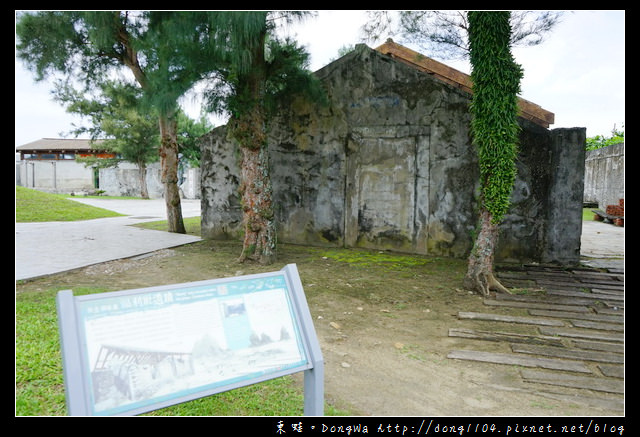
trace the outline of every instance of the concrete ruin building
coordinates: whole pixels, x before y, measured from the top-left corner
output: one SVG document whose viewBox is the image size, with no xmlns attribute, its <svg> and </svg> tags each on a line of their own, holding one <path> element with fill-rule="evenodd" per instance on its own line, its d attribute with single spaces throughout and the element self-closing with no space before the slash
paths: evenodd
<svg viewBox="0 0 640 437">
<path fill-rule="evenodd" d="M 439 256 L 466 257 L 470 251 L 477 222 L 478 168 L 476 150 L 470 137 L 470 76 L 390 41 L 375 50 L 364 45 L 315 72 L 328 93 L 329 104 L 325 106 L 299 99 L 271 121 L 269 137 L 270 164 L 279 242 L 310 245 L 370 248 Z M 496 261 L 572 264 L 579 263 L 586 128 L 548 129 L 555 119 L 553 114 L 521 98 L 521 131 L 517 177 L 512 196 L 512 208 L 502 224 L 496 255 Z M 223 125 L 202 138 L 201 176 L 202 236 L 210 239 L 238 238 L 242 230 L 242 214 L 238 192 L 239 166 L 237 147 L 227 139 Z"/>
</svg>

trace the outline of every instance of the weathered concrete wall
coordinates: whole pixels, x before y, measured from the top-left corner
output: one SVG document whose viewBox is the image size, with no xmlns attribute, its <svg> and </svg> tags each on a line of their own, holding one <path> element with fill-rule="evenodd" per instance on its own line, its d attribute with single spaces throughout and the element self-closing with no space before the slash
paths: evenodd
<svg viewBox="0 0 640 437">
<path fill-rule="evenodd" d="M 527 122 L 522 121 L 524 128 L 521 135 L 517 165 L 518 173 L 512 196 L 512 206 L 502 225 L 496 258 L 511 261 L 532 261 L 549 263 L 570 264 L 578 263 L 580 256 L 580 239 L 582 231 L 582 206 L 584 147 L 586 136 L 586 128 L 556 129 L 548 130 Z"/>
<path fill-rule="evenodd" d="M 242 216 L 240 198 L 238 191 L 240 170 L 236 149 L 226 137 L 226 126 L 220 126 L 201 138 L 201 235 L 206 238 L 217 239 L 233 238 L 238 237 L 241 230 Z"/>
<path fill-rule="evenodd" d="M 579 242 L 582 232 L 582 195 L 584 188 L 584 167 L 586 136 L 586 128 L 573 128 L 569 129 L 555 129 L 551 131 L 551 162 L 549 175 L 550 181 L 550 188 L 547 196 L 546 235 L 545 247 L 541 254 L 541 262 L 556 262 L 567 264 L 578 261 L 580 257 L 580 246 Z"/>
<path fill-rule="evenodd" d="M 607 205 L 617 205 L 619 200 L 624 198 L 624 142 L 599 149 L 587 151 L 585 161 L 584 201 L 598 204 L 600 209 L 604 210 Z"/>
<path fill-rule="evenodd" d="M 476 153 L 469 136 L 469 95 L 364 46 L 359 46 L 356 50 L 316 72 L 328 91 L 330 105 L 323 107 L 299 100 L 272 121 L 269 143 L 279 242 L 373 248 L 465 258 L 471 248 L 477 217 L 476 203 L 478 174 Z M 522 119 L 523 130 L 518 180 L 514 191 L 512 212 L 505 221 L 498 251 L 498 259 L 516 261 L 567 260 L 565 256 L 556 256 L 548 246 L 549 196 L 567 185 L 551 173 L 567 159 L 575 159 L 569 154 L 555 155 L 552 132 Z M 202 235 L 206 238 L 237 237 L 241 230 L 241 213 L 237 190 L 239 170 L 233 144 L 225 138 L 224 128 L 219 128 L 202 138 Z M 560 237 L 579 254 L 580 230 L 576 234 L 566 233 Z M 584 148 L 585 141 L 572 137 L 562 144 L 569 149 Z M 582 190 L 580 186 L 577 205 L 581 206 Z M 572 196 L 562 194 L 564 201 Z"/>
</svg>

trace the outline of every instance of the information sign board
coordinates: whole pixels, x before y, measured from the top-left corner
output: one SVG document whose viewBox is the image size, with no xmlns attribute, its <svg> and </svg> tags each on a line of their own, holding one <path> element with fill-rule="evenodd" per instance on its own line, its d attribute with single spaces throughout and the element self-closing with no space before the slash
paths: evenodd
<svg viewBox="0 0 640 437">
<path fill-rule="evenodd" d="M 290 264 L 280 271 L 253 275 L 139 289 L 77 296 L 70 289 L 58 292 L 57 303 L 67 404 L 70 415 L 126 415 L 137 414 L 301 371 L 305 371 L 305 415 L 323 415 L 323 365 L 321 353 L 296 265 Z"/>
</svg>

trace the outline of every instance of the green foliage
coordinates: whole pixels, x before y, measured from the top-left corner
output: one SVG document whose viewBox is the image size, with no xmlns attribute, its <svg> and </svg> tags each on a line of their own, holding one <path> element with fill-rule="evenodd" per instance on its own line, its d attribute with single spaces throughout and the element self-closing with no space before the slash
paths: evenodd
<svg viewBox="0 0 640 437">
<path fill-rule="evenodd" d="M 289 101 L 292 96 L 304 92 L 317 101 L 324 95 L 315 77 L 307 70 L 308 54 L 293 42 L 276 40 L 272 31 L 279 21 L 290 21 L 309 15 L 302 11 L 193 11 L 187 12 L 165 11 L 45 11 L 19 14 L 16 25 L 16 53 L 36 74 L 37 81 L 58 73 L 84 87 L 76 92 L 81 96 L 88 90 L 100 90 L 112 72 L 130 69 L 143 92 L 144 102 L 159 115 L 172 116 L 177 112 L 177 100 L 198 81 L 203 81 L 208 90 L 209 107 L 218 112 L 225 111 L 235 115 L 253 107 L 257 99 L 267 112 Z M 182 136 L 183 155 L 193 163 L 198 160 L 192 134 Z M 74 110 L 96 115 L 98 109 L 85 100 L 83 106 L 77 105 Z M 141 116 L 152 113 L 147 109 Z"/>
<path fill-rule="evenodd" d="M 612 145 L 622 143 L 624 143 L 624 130 L 619 130 L 614 127 L 610 137 L 608 137 L 597 135 L 596 136 L 587 138 L 586 143 L 586 150 L 593 150 Z"/>
<path fill-rule="evenodd" d="M 75 128 L 71 133 L 77 136 L 88 133 L 93 140 L 103 139 L 99 147 L 116 153 L 119 157 L 114 159 L 98 158 L 80 158 L 87 166 L 102 167 L 113 167 L 123 160 L 141 165 L 157 161 L 160 142 L 157 113 L 152 109 L 142 104 L 142 89 L 133 85 L 110 81 L 99 85 L 97 91 L 93 97 L 66 86 L 62 83 L 58 83 L 55 89 L 55 99 L 66 106 L 67 112 L 77 114 L 89 120 L 89 125 Z M 212 129 L 211 123 L 203 116 L 198 120 L 192 120 L 182 111 L 177 111 L 179 151 L 190 164 L 195 167 L 199 166 L 200 150 L 197 139 Z"/>
<path fill-rule="evenodd" d="M 469 23 L 467 11 L 451 10 L 425 11 L 426 10 L 397 11 L 397 20 L 394 20 L 392 11 L 368 11 L 369 18 L 363 29 L 365 36 L 370 40 L 377 40 L 391 35 L 402 43 L 415 44 L 431 56 L 441 57 L 451 59 L 462 59 L 467 58 L 470 50 L 468 36 Z M 560 11 L 511 11 L 509 19 L 512 30 L 509 43 L 513 46 L 533 46 L 541 43 L 546 35 L 560 20 L 564 12 Z"/>
<path fill-rule="evenodd" d="M 67 112 L 77 114 L 89 120 L 90 126 L 76 128 L 72 133 L 78 136 L 88 132 L 93 140 L 103 139 L 100 148 L 116 153 L 120 158 L 107 160 L 91 158 L 82 160 L 87 165 L 103 167 L 116 166 L 120 161 L 125 160 L 136 164 L 141 167 L 148 163 L 157 161 L 159 143 L 158 115 L 151 109 L 141 106 L 142 91 L 139 87 L 114 81 L 108 81 L 98 85 L 94 97 L 86 93 L 81 93 L 59 82 L 55 89 L 55 95 L 57 100 L 66 106 Z"/>
<path fill-rule="evenodd" d="M 200 156 L 201 152 L 198 139 L 213 129 L 213 126 L 205 116 L 201 116 L 198 120 L 194 120 L 187 116 L 183 111 L 178 112 L 178 134 L 179 151 L 191 167 L 199 167 L 200 163 Z"/>
<path fill-rule="evenodd" d="M 131 57 L 135 54 L 127 46 L 130 36 L 126 30 L 131 21 L 129 14 L 117 11 L 99 12 L 75 11 L 39 11 L 20 14 L 16 23 L 17 42 L 16 47 L 17 56 L 36 74 L 36 80 L 41 80 L 59 73 L 66 79 L 77 79 L 77 83 L 89 87 L 107 78 L 109 72 L 137 61 Z"/>
<path fill-rule="evenodd" d="M 236 12 L 212 13 L 208 16 L 212 27 L 218 30 L 215 39 L 225 35 L 226 42 L 223 53 L 216 53 L 220 60 L 216 68 L 215 80 L 208 80 L 205 93 L 209 111 L 228 114 L 233 118 L 247 117 L 251 113 L 256 115 L 256 105 L 260 106 L 259 111 L 266 120 L 279 108 L 291 102 L 294 97 L 301 96 L 320 102 L 326 101 L 326 97 L 316 77 L 308 70 L 309 56 L 305 49 L 292 40 L 280 40 L 275 34 L 274 30 L 278 21 L 283 20 L 288 22 L 305 17 L 305 13 L 292 11 L 286 12 L 273 12 L 269 11 L 251 12 Z"/>
<path fill-rule="evenodd" d="M 38 81 L 58 73 L 64 77 L 66 82 L 82 87 L 77 92 L 81 95 L 89 91 L 99 91 L 109 83 L 114 73 L 131 72 L 143 93 L 136 98 L 147 106 L 140 114 L 144 117 L 155 112 L 156 116 L 173 117 L 178 109 L 178 99 L 209 72 L 217 59 L 210 56 L 211 52 L 200 52 L 202 46 L 197 43 L 200 29 L 195 21 L 197 13 L 137 11 L 70 11 L 20 13 L 16 25 L 16 53 L 36 75 Z M 83 111 L 92 111 L 89 107 L 77 108 Z"/>
<path fill-rule="evenodd" d="M 16 55 L 24 62 L 25 66 L 35 73 L 36 80 L 41 80 L 59 71 L 68 72 L 74 68 L 74 63 L 71 58 L 71 53 L 79 53 L 85 40 L 85 35 L 77 30 L 75 25 L 79 17 L 79 13 L 64 11 L 42 11 L 37 13 L 27 12 L 18 14 L 16 22 Z"/>
<path fill-rule="evenodd" d="M 158 157 L 159 137 L 158 118 L 154 111 L 141 109 L 139 101 L 142 97 L 141 89 L 128 85 L 121 85 L 113 83 L 103 87 L 103 93 L 108 99 L 99 127 L 104 132 L 108 139 L 104 142 L 109 149 L 115 151 L 128 161 L 141 165 L 156 161 Z"/>
<path fill-rule="evenodd" d="M 328 100 L 324 91 L 316 77 L 308 69 L 310 62 L 310 56 L 304 47 L 300 47 L 296 42 L 288 39 L 283 41 L 276 39 L 270 39 L 267 46 L 267 65 L 266 78 L 267 114 L 271 115 L 278 109 L 290 103 L 295 96 L 301 96 L 318 104 L 326 104 Z"/>
<path fill-rule="evenodd" d="M 517 145 L 519 133 L 518 116 L 518 95 L 523 74 L 521 67 L 514 61 L 510 51 L 509 41 L 511 32 L 509 21 L 509 12 L 468 12 L 469 24 L 470 57 L 472 68 L 473 94 L 471 108 L 473 118 L 471 126 L 473 138 L 478 150 L 481 180 L 481 198 L 483 206 L 490 212 L 494 223 L 499 223 L 509 208 L 511 193 L 516 174 L 515 160 L 517 156 Z"/>
</svg>

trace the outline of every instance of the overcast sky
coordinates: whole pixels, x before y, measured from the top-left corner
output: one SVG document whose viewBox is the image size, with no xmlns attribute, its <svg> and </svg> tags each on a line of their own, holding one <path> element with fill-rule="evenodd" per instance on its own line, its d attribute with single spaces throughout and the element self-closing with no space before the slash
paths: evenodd
<svg viewBox="0 0 640 437">
<path fill-rule="evenodd" d="M 587 127 L 587 136 L 610 135 L 614 127 L 623 128 L 625 112 L 625 11 L 567 11 L 542 45 L 525 48 L 515 48 L 513 52 L 517 62 L 524 68 L 521 96 L 555 114 L 555 123 L 550 128 L 571 127 Z M 51 85 L 47 83 L 35 83 L 33 75 L 16 60 L 15 75 L 15 145 L 19 146 L 42 138 L 61 138 L 72 129 L 72 123 L 80 122 L 50 98 Z M 363 11 L 319 11 L 318 16 L 288 30 L 311 53 L 312 71 L 317 70 L 336 58 L 339 48 L 361 42 L 361 28 L 367 19 Z M 468 74 L 470 69 L 467 63 L 439 60 Z M 187 110 L 196 117 L 198 111 L 189 99 Z M 384 41 L 368 44 L 374 48 Z"/>
</svg>

